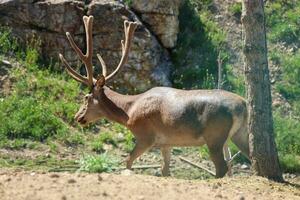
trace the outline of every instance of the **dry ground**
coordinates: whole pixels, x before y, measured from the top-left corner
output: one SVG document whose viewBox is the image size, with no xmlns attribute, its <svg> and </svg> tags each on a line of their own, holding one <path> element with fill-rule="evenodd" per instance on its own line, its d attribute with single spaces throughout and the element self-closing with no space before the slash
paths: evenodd
<svg viewBox="0 0 300 200">
<path fill-rule="evenodd" d="M 143 175 L 121 175 L 111 174 L 59 173 L 31 172 L 1 169 L 0 172 L 0 200 L 36 200 L 40 199 L 44 200 L 51 199 L 55 200 L 80 199 L 137 199 L 141 200 L 146 199 L 226 199 L 234 200 L 251 199 L 281 199 L 300 200 L 300 190 L 299 185 L 283 184 L 275 183 L 259 177 L 243 177 L 203 180 L 193 180 L 193 181 L 170 178 L 165 178 Z"/>
</svg>

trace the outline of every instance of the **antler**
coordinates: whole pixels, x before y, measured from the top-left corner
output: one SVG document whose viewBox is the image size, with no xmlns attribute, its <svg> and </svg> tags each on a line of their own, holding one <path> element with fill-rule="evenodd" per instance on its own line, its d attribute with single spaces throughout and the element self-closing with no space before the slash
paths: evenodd
<svg viewBox="0 0 300 200">
<path fill-rule="evenodd" d="M 117 67 L 111 74 L 107 76 L 107 71 L 105 63 L 100 54 L 97 54 L 97 56 L 102 66 L 102 71 L 106 81 L 110 79 L 118 73 L 118 72 L 121 68 L 127 61 L 132 40 L 134 33 L 135 30 L 138 24 L 135 22 L 130 22 L 126 20 L 124 22 L 125 41 L 124 43 L 123 39 L 121 42 L 122 46 L 122 56 L 120 61 Z"/>
<path fill-rule="evenodd" d="M 85 77 L 76 72 L 69 64 L 65 59 L 62 54 L 58 54 L 61 60 L 64 64 L 68 72 L 74 79 L 87 85 L 90 87 L 92 87 L 95 80 L 93 77 L 92 59 L 93 51 L 92 31 L 93 17 L 94 16 L 84 16 L 83 19 L 86 32 L 87 50 L 85 56 L 79 48 L 75 43 L 72 37 L 69 32 L 66 32 L 66 35 L 69 41 L 71 46 L 77 54 L 84 64 L 86 69 L 87 75 L 87 77 Z"/>
<path fill-rule="evenodd" d="M 85 56 L 79 48 L 75 43 L 69 32 L 65 33 L 72 47 L 84 64 L 87 72 L 87 77 L 85 77 L 76 72 L 69 64 L 63 56 L 62 54 L 58 54 L 61 60 L 65 66 L 69 74 L 76 80 L 89 86 L 89 87 L 93 87 L 93 84 L 97 81 L 93 77 L 92 59 L 93 51 L 92 30 L 93 16 L 84 16 L 83 19 L 86 31 L 87 51 Z M 135 30 L 137 26 L 137 22 L 128 22 L 127 20 L 124 21 L 125 41 L 121 40 L 122 48 L 122 56 L 120 61 L 117 67 L 111 74 L 107 76 L 107 68 L 105 63 L 103 59 L 100 54 L 96 54 L 102 66 L 102 74 L 105 78 L 106 81 L 110 79 L 115 75 L 116 75 L 121 68 L 127 61 L 131 44 L 132 38 Z"/>
</svg>

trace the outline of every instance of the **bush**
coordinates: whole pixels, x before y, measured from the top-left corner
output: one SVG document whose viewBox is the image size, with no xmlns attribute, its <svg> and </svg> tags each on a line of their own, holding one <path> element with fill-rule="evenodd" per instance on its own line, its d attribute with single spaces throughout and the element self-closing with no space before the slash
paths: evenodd
<svg viewBox="0 0 300 200">
<path fill-rule="evenodd" d="M 59 135 L 68 132 L 68 128 L 61 120 L 51 113 L 51 111 L 46 107 L 42 105 L 35 99 L 30 97 L 22 99 L 15 96 L 11 96 L 5 99 L 0 105 L 0 136 L 12 139 L 15 138 L 27 138 L 29 139 L 43 141 L 49 137 L 55 135 Z"/>
<path fill-rule="evenodd" d="M 299 48 L 300 36 L 299 16 L 300 14 L 300 5 L 299 1 L 286 1 L 276 0 L 274 1 L 268 1 L 266 4 L 266 10 L 265 8 L 266 16 L 266 21 L 269 39 L 273 42 L 282 42 L 288 45 L 293 44 L 299 44 L 297 45 Z"/>
<path fill-rule="evenodd" d="M 282 67 L 282 72 L 283 76 L 281 81 L 277 84 L 277 89 L 283 96 L 289 100 L 299 100 L 300 98 L 300 50 L 299 50 L 291 56 L 286 55 L 286 56 L 282 55 L 281 63 Z"/>
<path fill-rule="evenodd" d="M 274 115 L 274 125 L 276 136 L 276 142 L 279 155 L 279 158 L 284 171 L 289 172 L 300 172 L 300 142 L 299 144 L 300 138 L 300 126 L 299 121 L 291 118 L 286 117 L 282 117 L 279 113 L 275 112 Z"/>
</svg>

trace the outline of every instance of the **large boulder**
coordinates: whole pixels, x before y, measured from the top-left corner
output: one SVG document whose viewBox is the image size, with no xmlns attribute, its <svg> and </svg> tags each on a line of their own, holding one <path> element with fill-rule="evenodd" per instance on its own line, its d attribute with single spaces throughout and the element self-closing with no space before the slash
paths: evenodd
<svg viewBox="0 0 300 200">
<path fill-rule="evenodd" d="M 63 0 L 2 0 L 0 3 L 0 24 L 9 26 L 14 34 L 25 44 L 33 38 L 39 38 L 41 43 L 40 51 L 46 60 L 58 60 L 58 53 L 64 54 L 67 60 L 75 66 L 77 65 L 78 61 L 65 36 L 65 32 L 69 31 L 80 48 L 85 49 L 85 33 L 82 18 L 85 15 L 94 15 L 94 21 L 93 31 L 94 41 L 94 66 L 100 65 L 96 58 L 96 53 L 100 53 L 106 62 L 110 73 L 117 65 L 121 56 L 121 41 L 124 37 L 123 21 L 126 19 L 133 21 L 137 21 L 139 25 L 136 31 L 130 53 L 128 62 L 120 72 L 109 84 L 120 91 L 127 93 L 134 93 L 143 91 L 157 85 L 171 85 L 169 78 L 171 64 L 168 52 L 164 49 L 153 35 L 125 5 L 116 1 L 100 0 L 85 1 Z"/>
<path fill-rule="evenodd" d="M 171 48 L 175 47 L 177 40 L 177 36 L 179 29 L 179 19 L 178 21 L 179 10 L 182 0 L 132 0 L 132 4 L 130 5 L 134 12 L 138 14 L 143 22 L 149 25 L 149 27 L 155 34 L 161 42 L 165 48 Z"/>
</svg>

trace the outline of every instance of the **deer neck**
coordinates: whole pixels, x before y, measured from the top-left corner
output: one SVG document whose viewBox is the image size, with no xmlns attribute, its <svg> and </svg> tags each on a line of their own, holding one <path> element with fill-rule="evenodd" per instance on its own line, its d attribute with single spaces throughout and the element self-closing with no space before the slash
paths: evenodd
<svg viewBox="0 0 300 200">
<path fill-rule="evenodd" d="M 140 95 L 123 95 L 118 93 L 114 91 L 108 87 L 104 86 L 103 88 L 103 92 L 101 96 L 101 100 L 102 104 L 103 112 L 104 117 L 108 119 L 119 123 L 126 126 L 127 122 L 129 118 L 128 113 L 130 109 L 133 104 L 137 99 Z"/>
</svg>

